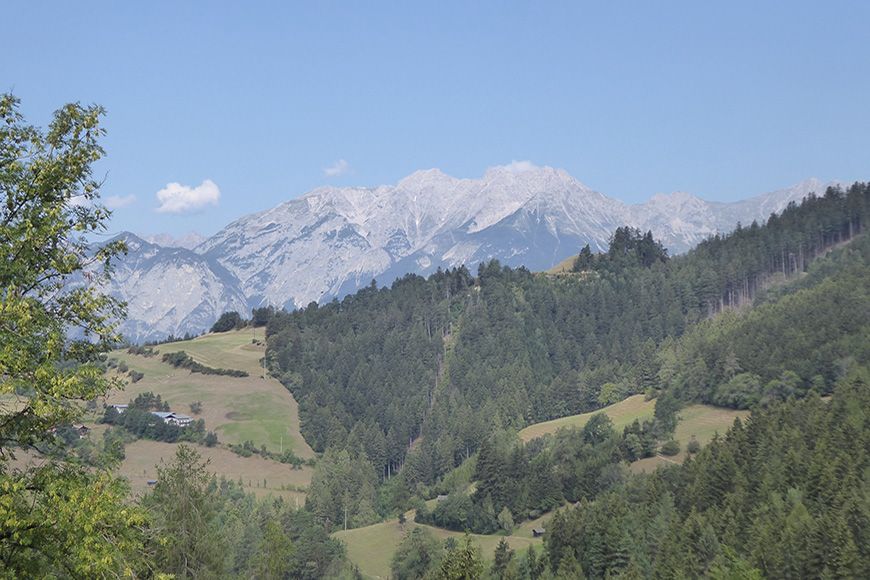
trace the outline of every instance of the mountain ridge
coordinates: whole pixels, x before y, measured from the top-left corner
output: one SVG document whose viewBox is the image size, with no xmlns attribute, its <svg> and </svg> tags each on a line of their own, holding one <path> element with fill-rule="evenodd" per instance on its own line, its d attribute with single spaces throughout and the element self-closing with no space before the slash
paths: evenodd
<svg viewBox="0 0 870 580">
<path fill-rule="evenodd" d="M 383 285 L 409 272 L 428 276 L 439 268 L 473 265 L 495 258 L 510 266 L 524 265 L 532 270 L 546 270 L 588 244 L 595 250 L 604 250 L 614 229 L 626 225 L 650 231 L 674 253 L 684 252 L 711 235 L 730 232 L 737 224 L 760 220 L 813 192 L 822 195 L 829 184 L 812 178 L 789 187 L 735 202 L 711 202 L 685 192 L 657 194 L 642 204 L 628 204 L 593 190 L 562 169 L 516 163 L 488 169 L 481 178 L 455 178 L 437 169 L 418 170 L 393 184 L 374 187 L 319 187 L 273 207 L 238 218 L 185 253 L 168 255 L 189 272 L 185 277 L 165 269 L 163 276 L 175 282 L 184 296 L 202 296 L 204 303 L 196 316 L 191 306 L 173 316 L 163 313 L 157 321 L 147 317 L 148 308 L 130 310 L 146 317 L 130 325 L 133 340 L 154 339 L 171 327 L 174 333 L 199 332 L 211 326 L 206 313 L 220 314 L 222 298 L 226 300 L 223 311 L 265 305 L 292 308 L 349 294 L 374 280 Z M 116 288 L 116 293 L 141 301 L 141 293 Z M 151 289 L 164 294 L 163 286 L 152 283 Z"/>
</svg>

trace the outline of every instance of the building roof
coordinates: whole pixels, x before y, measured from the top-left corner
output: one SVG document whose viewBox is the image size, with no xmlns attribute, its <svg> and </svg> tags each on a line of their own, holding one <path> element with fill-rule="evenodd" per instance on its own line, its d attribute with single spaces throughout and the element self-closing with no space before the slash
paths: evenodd
<svg viewBox="0 0 870 580">
<path fill-rule="evenodd" d="M 152 414 L 164 420 L 164 421 L 169 419 L 182 421 L 187 420 L 193 420 L 190 416 L 170 411 L 169 412 L 157 411 L 152 411 Z"/>
</svg>

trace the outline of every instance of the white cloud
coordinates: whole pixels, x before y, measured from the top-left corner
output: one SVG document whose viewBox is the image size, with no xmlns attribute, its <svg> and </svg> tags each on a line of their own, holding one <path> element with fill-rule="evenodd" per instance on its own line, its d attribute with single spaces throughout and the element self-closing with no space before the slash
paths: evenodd
<svg viewBox="0 0 870 580">
<path fill-rule="evenodd" d="M 518 160 L 513 160 L 511 163 L 500 167 L 511 173 L 517 174 L 522 173 L 536 169 L 537 167 L 533 162 L 526 160 L 516 161 Z"/>
<path fill-rule="evenodd" d="M 174 182 L 168 184 L 155 194 L 161 205 L 155 211 L 163 213 L 184 213 L 198 210 L 210 205 L 217 205 L 220 198 L 220 191 L 217 185 L 209 179 L 205 179 L 199 186 L 193 187 Z"/>
<path fill-rule="evenodd" d="M 340 159 L 323 170 L 325 177 L 336 177 L 345 174 L 350 170 L 350 166 L 348 162 L 344 159 Z"/>
<path fill-rule="evenodd" d="M 136 200 L 136 196 L 131 194 L 124 196 L 108 196 L 105 200 L 105 206 L 110 209 L 117 209 L 121 208 L 126 207 L 133 204 Z"/>
</svg>

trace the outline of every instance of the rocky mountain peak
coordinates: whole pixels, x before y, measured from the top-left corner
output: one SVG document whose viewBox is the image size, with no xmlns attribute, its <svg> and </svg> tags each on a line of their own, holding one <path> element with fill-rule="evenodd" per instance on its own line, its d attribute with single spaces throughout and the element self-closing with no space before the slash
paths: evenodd
<svg viewBox="0 0 870 580">
<path fill-rule="evenodd" d="M 169 333 L 199 332 L 209 327 L 223 310 L 241 310 L 265 304 L 291 308 L 348 294 L 376 279 L 384 285 L 409 272 L 427 275 L 439 267 L 451 267 L 498 259 L 505 264 L 543 270 L 575 253 L 586 243 L 603 250 L 616 227 L 628 225 L 650 231 L 674 253 L 684 252 L 711 234 L 730 231 L 738 223 L 761 219 L 812 192 L 822 195 L 827 185 L 812 178 L 789 188 L 732 203 L 708 202 L 687 192 L 657 194 L 644 204 L 628 205 L 593 190 L 563 170 L 522 161 L 489 168 L 480 179 L 455 178 L 437 169 L 418 170 L 393 185 L 374 187 L 321 187 L 272 208 L 240 218 L 189 251 L 181 247 L 165 247 L 125 233 L 131 250 L 116 277 L 115 291 L 131 304 L 128 331 L 134 337 L 153 337 Z"/>
</svg>

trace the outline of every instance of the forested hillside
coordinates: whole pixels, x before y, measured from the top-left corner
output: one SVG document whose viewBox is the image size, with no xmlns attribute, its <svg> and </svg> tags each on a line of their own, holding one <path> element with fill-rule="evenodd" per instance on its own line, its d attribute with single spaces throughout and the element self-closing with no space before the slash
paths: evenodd
<svg viewBox="0 0 870 580">
<path fill-rule="evenodd" d="M 870 186 L 858 183 L 845 190 L 831 189 L 768 220 L 707 241 L 685 256 L 671 258 L 650 235 L 623 227 L 614 234 L 608 253 L 594 255 L 584 248 L 571 274 L 547 275 L 503 267 L 495 261 L 480 267 L 475 278 L 463 268 L 437 273 L 427 279 L 410 275 L 381 290 L 373 286 L 338 302 L 275 315 L 268 325 L 268 363 L 299 401 L 303 433 L 315 449 L 346 448 L 351 455 L 362 454 L 385 479 L 403 466 L 403 484 L 431 483 L 474 452 L 494 431 L 598 408 L 635 393 L 666 393 L 665 399 L 699 400 L 746 407 L 772 393 L 827 392 L 850 360 L 866 359 L 866 240 L 826 261 L 825 272 L 812 267 L 816 258 L 861 234 L 868 220 Z M 754 388 L 755 382 L 766 387 L 742 400 L 727 393 Z M 745 315 L 740 308 L 755 301 L 767 305 Z M 788 385 L 777 391 L 767 383 L 775 379 Z M 751 330 L 756 334 L 744 343 L 738 338 Z M 721 384 L 748 380 L 750 387 Z M 774 341 L 778 350 L 758 347 Z"/>
<path fill-rule="evenodd" d="M 870 429 L 867 412 L 870 407 L 870 377 L 866 368 L 855 370 L 842 380 L 828 403 L 815 396 L 757 410 L 745 425 L 738 422 L 723 439 L 714 442 L 683 466 L 660 470 L 649 476 L 632 478 L 625 484 L 555 515 L 545 542 L 550 569 L 581 570 L 587 578 L 624 577 L 688 578 L 693 577 L 742 578 L 866 578 L 870 572 L 870 513 L 865 492 Z"/>
</svg>

